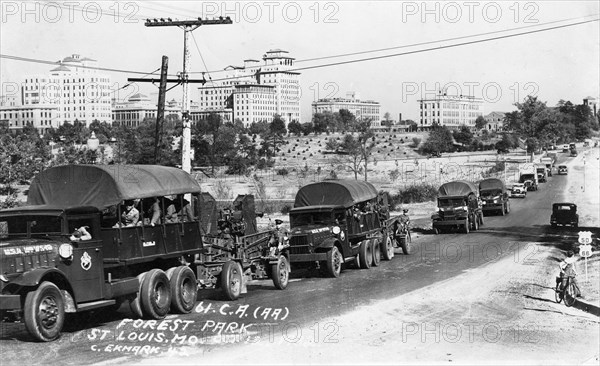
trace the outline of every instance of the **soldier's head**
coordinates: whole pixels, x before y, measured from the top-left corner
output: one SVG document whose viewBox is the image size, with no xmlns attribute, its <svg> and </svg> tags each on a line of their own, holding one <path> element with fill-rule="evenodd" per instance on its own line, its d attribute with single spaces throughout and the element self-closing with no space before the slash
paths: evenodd
<svg viewBox="0 0 600 366">
<path fill-rule="evenodd" d="M 409 210 L 407 209 L 403 209 L 403 213 L 406 214 L 407 214 Z"/>
<path fill-rule="evenodd" d="M 570 249 L 567 253 L 568 258 L 569 257 L 573 257 L 574 256 L 574 252 L 571 250 Z"/>
</svg>

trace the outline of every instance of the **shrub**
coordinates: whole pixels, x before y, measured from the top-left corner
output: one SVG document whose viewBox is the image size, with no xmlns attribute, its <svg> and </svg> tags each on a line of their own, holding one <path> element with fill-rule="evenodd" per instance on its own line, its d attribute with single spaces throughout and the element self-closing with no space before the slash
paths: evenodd
<svg viewBox="0 0 600 366">
<path fill-rule="evenodd" d="M 438 187 L 433 185 L 429 183 L 422 183 L 420 184 L 415 184 L 411 185 L 399 190 L 398 194 L 390 196 L 390 199 L 395 205 L 400 204 L 406 204 L 424 202 L 435 200 L 437 196 L 438 192 Z"/>
<path fill-rule="evenodd" d="M 416 137 L 413 137 L 412 140 L 413 143 L 412 143 L 411 147 L 416 148 L 418 147 L 421 142 L 421 139 Z"/>
<path fill-rule="evenodd" d="M 284 204 L 281 209 L 280 212 L 285 215 L 289 214 L 290 210 L 292 209 L 292 205 L 286 204 Z"/>
<path fill-rule="evenodd" d="M 286 168 L 282 168 L 277 170 L 277 175 L 286 176 L 290 173 L 289 172 Z"/>
</svg>

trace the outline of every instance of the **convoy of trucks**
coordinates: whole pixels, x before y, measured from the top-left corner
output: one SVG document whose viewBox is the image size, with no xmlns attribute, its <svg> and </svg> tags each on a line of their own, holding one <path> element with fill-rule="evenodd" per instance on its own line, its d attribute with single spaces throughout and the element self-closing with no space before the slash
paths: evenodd
<svg viewBox="0 0 600 366">
<path fill-rule="evenodd" d="M 378 192 L 371 183 L 355 180 L 327 180 L 302 186 L 295 196 L 294 208 L 289 211 L 290 231 L 285 233 L 278 228 L 257 232 L 253 196 L 239 196 L 234 203 L 234 211 L 222 212 L 218 221 L 214 199 L 201 191 L 197 181 L 180 169 L 148 165 L 67 165 L 44 170 L 35 177 L 30 187 L 26 206 L 0 211 L 0 261 L 3 271 L 0 283 L 0 309 L 3 319 L 23 320 L 28 331 L 38 340 L 51 341 L 58 338 L 65 321 L 65 314 L 101 308 L 116 308 L 127 301 L 133 313 L 140 318 L 162 319 L 170 312 L 188 313 L 193 309 L 199 288 L 220 288 L 228 300 L 234 300 L 246 291 L 246 282 L 252 279 L 272 279 L 275 288 L 282 290 L 287 287 L 292 266 L 309 266 L 319 268 L 327 276 L 338 277 L 348 263 L 366 269 L 393 258 L 395 247 L 401 248 L 404 254 L 410 254 L 410 235 L 403 217 L 390 217 L 387 193 Z M 484 224 L 484 213 L 496 212 L 504 216 L 510 212 L 509 195 L 503 180 L 489 177 L 476 184 L 462 180 L 447 182 L 438 188 L 437 212 L 431 216 L 433 230 L 436 235 L 456 228 L 467 234 Z M 519 172 L 519 180 L 529 191 L 536 191 L 556 162 L 556 155 L 547 154 L 538 165 L 530 165 Z M 154 222 L 148 210 L 156 205 L 164 213 L 171 204 L 181 213 L 176 220 Z M 133 206 L 138 207 L 139 221 L 133 226 L 124 221 Z M 73 236 L 80 229 L 90 237 Z M 186 205 L 191 214 L 183 214 Z"/>
</svg>

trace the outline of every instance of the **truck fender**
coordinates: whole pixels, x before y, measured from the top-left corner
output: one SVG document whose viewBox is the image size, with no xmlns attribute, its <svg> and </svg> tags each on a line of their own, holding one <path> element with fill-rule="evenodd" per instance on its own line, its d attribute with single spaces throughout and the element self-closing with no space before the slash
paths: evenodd
<svg viewBox="0 0 600 366">
<path fill-rule="evenodd" d="M 327 238 L 320 246 L 319 244 L 319 248 L 330 249 L 334 247 L 338 241 L 337 238 Z"/>
<path fill-rule="evenodd" d="M 37 287 L 44 281 L 48 281 L 54 283 L 60 290 L 65 301 L 65 312 L 75 312 L 76 307 L 75 302 L 72 296 L 73 291 L 70 283 L 67 279 L 64 273 L 55 268 L 37 268 L 22 274 L 12 279 L 5 288 L 6 291 L 15 294 L 19 293 L 23 287 Z"/>
</svg>

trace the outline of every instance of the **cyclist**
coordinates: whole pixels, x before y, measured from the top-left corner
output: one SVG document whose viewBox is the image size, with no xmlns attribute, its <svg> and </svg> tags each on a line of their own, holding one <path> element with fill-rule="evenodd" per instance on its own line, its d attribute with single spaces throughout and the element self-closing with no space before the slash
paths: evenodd
<svg viewBox="0 0 600 366">
<path fill-rule="evenodd" d="M 575 267 L 575 263 L 578 259 L 574 254 L 573 250 L 569 250 L 565 259 L 559 263 L 560 273 L 558 279 L 557 277 L 557 282 L 562 282 L 564 277 L 565 278 L 568 276 L 572 277 L 571 280 L 575 287 L 576 291 L 575 297 L 581 297 L 581 293 L 579 287 L 577 283 L 576 278 L 577 273 Z"/>
</svg>

